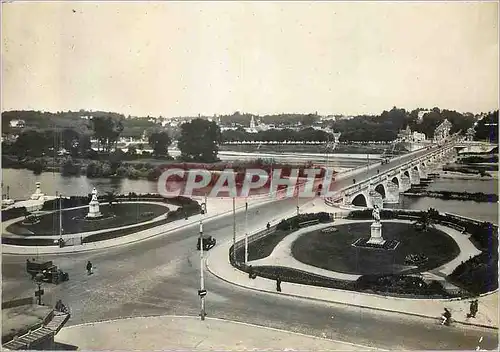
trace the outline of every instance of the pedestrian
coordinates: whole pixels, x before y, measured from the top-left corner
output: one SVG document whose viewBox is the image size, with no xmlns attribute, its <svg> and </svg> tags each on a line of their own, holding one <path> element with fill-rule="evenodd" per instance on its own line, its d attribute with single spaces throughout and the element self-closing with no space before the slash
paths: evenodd
<svg viewBox="0 0 500 352">
<path fill-rule="evenodd" d="M 91 262 L 89 261 L 88 260 L 86 267 L 88 274 L 89 275 L 93 274 L 92 273 L 92 267 L 93 267 Z"/>
<path fill-rule="evenodd" d="M 278 274 L 276 281 L 276 288 L 277 292 L 281 292 L 281 279 L 279 275 Z"/>
<path fill-rule="evenodd" d="M 470 313 L 468 315 L 469 318 L 475 318 L 478 310 L 478 300 L 472 300 L 470 304 Z"/>
<path fill-rule="evenodd" d="M 268 221 L 266 227 L 268 231 L 269 231 L 269 230 L 271 226 L 269 222 Z"/>
<path fill-rule="evenodd" d="M 251 264 L 248 269 L 249 277 L 251 279 L 253 278 L 254 270 L 253 272 L 253 267 Z"/>
</svg>

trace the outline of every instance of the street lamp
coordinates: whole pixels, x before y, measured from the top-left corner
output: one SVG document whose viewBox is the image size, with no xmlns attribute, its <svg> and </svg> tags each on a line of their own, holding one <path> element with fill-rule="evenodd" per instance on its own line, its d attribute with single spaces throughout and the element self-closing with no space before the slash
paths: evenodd
<svg viewBox="0 0 500 352">
<path fill-rule="evenodd" d="M 201 205 L 199 230 L 200 254 L 200 289 L 198 292 L 200 299 L 201 308 L 200 315 L 202 321 L 205 320 L 205 297 L 207 293 L 204 283 L 203 253 L 203 249 L 204 244 L 203 239 L 203 218 L 206 211 L 206 204 L 202 203 Z"/>
<path fill-rule="evenodd" d="M 44 291 L 45 290 L 41 289 L 41 286 L 44 276 L 42 273 L 37 273 L 35 276 L 35 281 L 38 287 L 38 289 L 39 290 L 35 291 L 35 297 L 38 297 L 38 305 L 42 305 L 42 303 L 41 298 L 44 293 Z"/>
</svg>

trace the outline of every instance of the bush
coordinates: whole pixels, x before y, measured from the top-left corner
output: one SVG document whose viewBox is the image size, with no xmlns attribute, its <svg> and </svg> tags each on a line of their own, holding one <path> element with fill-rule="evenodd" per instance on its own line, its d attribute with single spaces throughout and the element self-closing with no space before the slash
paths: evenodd
<svg viewBox="0 0 500 352">
<path fill-rule="evenodd" d="M 79 175 L 80 171 L 80 167 L 76 164 L 75 164 L 71 158 L 69 158 L 65 160 L 61 166 L 60 171 L 63 176 L 68 176 Z"/>
<path fill-rule="evenodd" d="M 300 227 L 299 224 L 303 222 L 314 220 L 319 220 L 319 222 L 324 223 L 331 221 L 331 217 L 329 213 L 323 212 L 318 213 L 312 213 L 300 214 L 291 218 L 285 219 L 278 224 L 276 228 L 278 230 L 283 230 L 296 229 Z"/>
<path fill-rule="evenodd" d="M 449 276 L 450 281 L 451 281 L 467 290 L 475 295 L 490 292 L 498 288 L 498 253 L 496 249 L 494 253 L 483 252 L 476 256 L 460 264 Z"/>
<path fill-rule="evenodd" d="M 6 210 L 2 210 L 1 215 L 1 217 L 2 221 L 6 221 L 28 215 L 27 207 L 15 207 L 17 208 L 13 208 Z"/>
<path fill-rule="evenodd" d="M 433 280 L 429 285 L 420 277 L 400 275 L 364 275 L 356 280 L 355 285 L 356 290 L 363 291 L 370 291 L 384 293 L 401 294 L 399 295 L 409 294 L 419 296 L 433 296 L 450 297 L 450 296 L 439 282 Z"/>
</svg>

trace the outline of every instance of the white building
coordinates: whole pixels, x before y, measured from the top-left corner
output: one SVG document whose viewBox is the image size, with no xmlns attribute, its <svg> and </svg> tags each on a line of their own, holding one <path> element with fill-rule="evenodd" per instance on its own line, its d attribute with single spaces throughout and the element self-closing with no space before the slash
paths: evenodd
<svg viewBox="0 0 500 352">
<path fill-rule="evenodd" d="M 9 122 L 11 128 L 23 128 L 27 125 L 25 125 L 25 121 L 20 119 L 14 119 Z"/>
<path fill-rule="evenodd" d="M 421 142 L 426 140 L 426 135 L 423 133 L 421 133 L 414 131 L 412 136 L 413 142 Z"/>
</svg>

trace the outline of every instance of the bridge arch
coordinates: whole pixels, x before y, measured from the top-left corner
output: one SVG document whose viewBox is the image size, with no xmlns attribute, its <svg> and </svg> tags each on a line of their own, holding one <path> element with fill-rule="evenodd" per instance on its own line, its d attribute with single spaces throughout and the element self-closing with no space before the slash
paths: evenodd
<svg viewBox="0 0 500 352">
<path fill-rule="evenodd" d="M 375 188 L 374 190 L 379 193 L 382 197 L 382 199 L 385 199 L 386 197 L 386 193 L 385 188 L 383 184 L 378 184 Z"/>
<path fill-rule="evenodd" d="M 394 176 L 391 181 L 392 182 L 396 184 L 398 187 L 399 185 L 399 181 L 398 177 Z"/>
<path fill-rule="evenodd" d="M 367 200 L 364 194 L 362 193 L 359 194 L 353 198 L 352 203 L 352 204 L 356 206 L 360 206 L 367 207 Z"/>
<path fill-rule="evenodd" d="M 407 169 L 406 171 L 404 171 L 403 175 L 408 177 L 409 179 L 410 177 L 410 173 Z"/>
<path fill-rule="evenodd" d="M 413 168 L 413 170 L 418 171 L 419 171 L 419 169 L 417 165 L 416 164 Z"/>
</svg>

